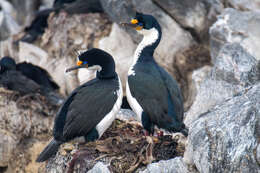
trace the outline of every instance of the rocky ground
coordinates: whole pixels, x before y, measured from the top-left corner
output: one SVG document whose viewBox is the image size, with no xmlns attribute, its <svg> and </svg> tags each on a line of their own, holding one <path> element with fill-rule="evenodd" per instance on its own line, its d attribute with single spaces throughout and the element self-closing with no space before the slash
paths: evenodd
<svg viewBox="0 0 260 173">
<path fill-rule="evenodd" d="M 12 56 L 18 61 L 26 60 L 43 67 L 49 72 L 61 87 L 60 92 L 65 96 L 81 83 L 93 77 L 88 71 L 81 70 L 68 76 L 63 73 L 65 68 L 75 64 L 76 60 L 74 49 L 80 50 L 94 47 L 98 47 L 111 53 L 115 59 L 118 72 L 124 84 L 128 69 L 131 63 L 132 56 L 141 37 L 132 31 L 121 27 L 119 23 L 128 21 L 134 14 L 135 10 L 154 15 L 162 26 L 163 38 L 155 53 L 156 61 L 169 71 L 178 81 L 182 90 L 185 100 L 185 123 L 189 128 L 189 135 L 186 140 L 179 135 L 167 136 L 158 140 L 152 138 L 146 139 L 142 137 L 141 127 L 133 120 L 117 120 L 101 139 L 95 143 L 90 143 L 86 146 L 75 143 L 70 143 L 62 147 L 54 159 L 45 164 L 36 164 L 34 160 L 50 138 L 53 119 L 58 108 L 50 106 L 40 95 L 23 96 L 1 88 L 0 95 L 0 137 L 0 172 L 81 172 L 143 172 L 147 173 L 170 172 L 184 173 L 209 172 L 245 172 L 260 173 L 260 40 L 260 4 L 258 0 L 173 0 L 160 1 L 156 0 L 100 0 L 105 13 L 68 14 L 64 12 L 56 14 L 52 13 L 48 19 L 49 26 L 45 30 L 44 34 L 33 43 L 15 42 L 24 35 L 23 28 L 28 25 L 33 18 L 36 9 L 41 8 L 51 7 L 53 0 L 44 0 L 36 4 L 33 0 L 28 0 L 22 5 L 16 0 L 7 1 L 0 0 L 0 56 L 8 55 Z"/>
</svg>

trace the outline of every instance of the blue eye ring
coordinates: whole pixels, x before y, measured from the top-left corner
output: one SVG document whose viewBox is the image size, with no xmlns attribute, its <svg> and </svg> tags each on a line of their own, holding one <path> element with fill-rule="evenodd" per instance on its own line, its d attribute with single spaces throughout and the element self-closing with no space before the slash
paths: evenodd
<svg viewBox="0 0 260 173">
<path fill-rule="evenodd" d="M 89 64 L 87 62 L 87 61 L 83 61 L 83 65 Z"/>
</svg>

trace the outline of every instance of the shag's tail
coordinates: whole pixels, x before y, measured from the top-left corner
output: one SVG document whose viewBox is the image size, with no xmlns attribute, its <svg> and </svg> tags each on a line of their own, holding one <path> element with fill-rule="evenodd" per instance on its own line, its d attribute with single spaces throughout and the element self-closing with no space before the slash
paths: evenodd
<svg viewBox="0 0 260 173">
<path fill-rule="evenodd" d="M 63 143 L 58 141 L 57 141 L 54 139 L 52 139 L 52 140 L 45 148 L 40 154 L 36 160 L 36 162 L 43 162 L 47 160 L 51 157 L 56 154 L 59 148 L 59 146 Z"/>
</svg>

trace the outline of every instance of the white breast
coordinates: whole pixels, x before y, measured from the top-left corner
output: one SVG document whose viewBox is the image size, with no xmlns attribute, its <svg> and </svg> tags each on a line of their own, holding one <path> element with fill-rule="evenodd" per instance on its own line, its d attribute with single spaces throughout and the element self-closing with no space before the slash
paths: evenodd
<svg viewBox="0 0 260 173">
<path fill-rule="evenodd" d="M 119 111 L 121 107 L 123 96 L 123 94 L 121 82 L 119 77 L 118 76 L 119 85 L 119 89 L 113 94 L 117 94 L 118 97 L 117 100 L 112 109 L 100 122 L 96 127 L 97 132 L 98 130 L 99 137 L 101 137 L 103 133 L 107 130 L 115 119 L 117 114 Z"/>
<path fill-rule="evenodd" d="M 141 117 L 143 110 L 139 103 L 137 101 L 131 94 L 131 93 L 128 82 L 127 80 L 126 87 L 126 92 L 127 100 L 129 104 L 132 109 L 136 114 L 139 121 L 141 122 Z"/>
</svg>

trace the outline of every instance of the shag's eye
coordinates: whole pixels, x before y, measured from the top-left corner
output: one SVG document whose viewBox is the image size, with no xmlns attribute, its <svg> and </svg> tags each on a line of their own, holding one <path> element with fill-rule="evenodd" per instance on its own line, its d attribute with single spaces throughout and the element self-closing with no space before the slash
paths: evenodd
<svg viewBox="0 0 260 173">
<path fill-rule="evenodd" d="M 83 61 L 83 65 L 89 64 L 87 62 L 87 61 Z"/>
</svg>

